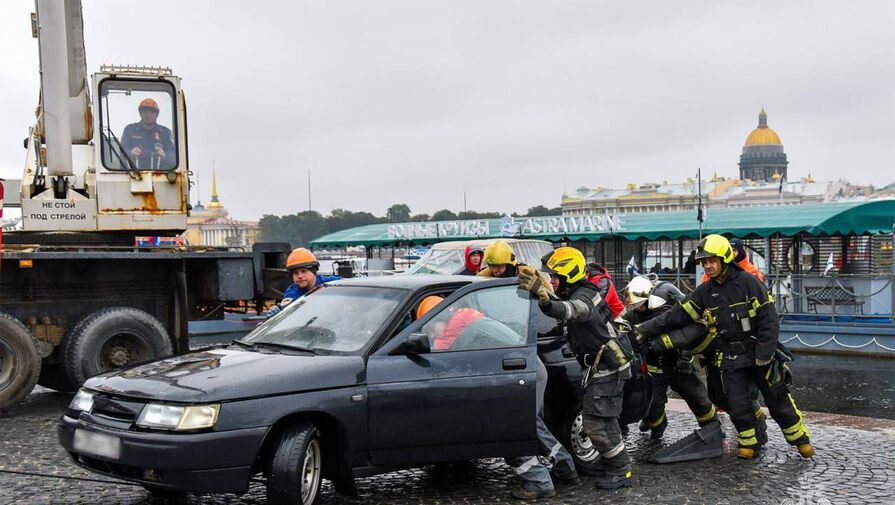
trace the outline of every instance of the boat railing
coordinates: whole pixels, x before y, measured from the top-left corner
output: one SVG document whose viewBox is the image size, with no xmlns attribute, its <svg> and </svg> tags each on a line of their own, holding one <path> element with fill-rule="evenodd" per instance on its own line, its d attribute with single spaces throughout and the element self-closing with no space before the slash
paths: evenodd
<svg viewBox="0 0 895 505">
<path fill-rule="evenodd" d="M 870 322 L 895 324 L 895 275 L 866 275 L 832 272 L 828 275 L 814 274 L 773 274 L 766 277 L 765 281 L 774 299 L 778 311 L 784 318 L 794 320 L 844 322 Z M 677 274 L 657 274 L 658 280 L 670 282 L 676 286 L 685 294 L 691 293 L 697 284 L 695 275 Z M 625 282 L 615 284 L 621 296 Z"/>
</svg>

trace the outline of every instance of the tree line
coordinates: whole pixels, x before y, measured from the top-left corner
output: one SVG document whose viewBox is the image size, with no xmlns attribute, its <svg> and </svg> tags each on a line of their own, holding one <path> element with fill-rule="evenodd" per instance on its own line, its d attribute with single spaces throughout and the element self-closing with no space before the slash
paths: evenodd
<svg viewBox="0 0 895 505">
<path fill-rule="evenodd" d="M 260 230 L 259 241 L 288 242 L 294 247 L 305 246 L 314 239 L 327 234 L 354 227 L 379 223 L 440 221 L 474 219 L 490 219 L 503 217 L 504 213 L 494 212 L 463 211 L 456 213 L 448 209 L 441 209 L 430 215 L 425 213 L 413 214 L 407 204 L 395 204 L 387 209 L 385 216 L 376 216 L 370 212 L 362 211 L 356 212 L 344 209 L 333 209 L 327 217 L 316 211 L 306 211 L 282 216 L 264 215 L 259 222 Z M 524 214 L 512 213 L 512 217 L 535 217 L 561 214 L 561 207 L 547 208 L 541 204 L 528 209 Z"/>
</svg>

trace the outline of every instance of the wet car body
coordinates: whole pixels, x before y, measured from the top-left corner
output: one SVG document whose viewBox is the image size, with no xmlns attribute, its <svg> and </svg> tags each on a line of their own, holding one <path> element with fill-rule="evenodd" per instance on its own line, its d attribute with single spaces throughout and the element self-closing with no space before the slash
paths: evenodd
<svg viewBox="0 0 895 505">
<path fill-rule="evenodd" d="M 338 492 L 353 493 L 353 478 L 395 469 L 448 461 L 533 454 L 537 451 L 535 428 L 535 380 L 537 355 L 544 361 L 550 375 L 544 413 L 552 430 L 568 445 L 575 446 L 570 430 L 579 409 L 581 368 L 561 336 L 537 338 L 555 322 L 542 315 L 535 302 L 515 288 L 515 279 L 485 280 L 473 277 L 418 275 L 340 280 L 307 297 L 309 305 L 351 290 L 386 290 L 395 302 L 378 327 L 360 332 L 358 349 L 309 351 L 260 344 L 303 310 L 296 303 L 245 338 L 247 344 L 217 346 L 95 377 L 85 383 L 84 390 L 92 396 L 92 406 L 84 411 L 71 408 L 59 421 L 58 439 L 77 464 L 93 471 L 140 483 L 151 490 L 167 489 L 196 492 L 245 492 L 253 475 L 270 473 L 270 463 L 282 449 L 284 432 L 296 425 L 314 427 L 321 450 L 322 476 L 333 481 Z M 415 349 L 412 341 L 471 305 L 486 313 L 482 320 L 501 327 L 477 333 L 460 347 L 465 331 L 450 350 Z M 174 406 L 218 405 L 212 427 L 181 432 L 137 426 L 148 404 Z M 407 321 L 419 302 L 431 293 L 447 296 L 443 303 L 416 321 Z M 286 335 L 307 332 L 315 342 L 343 342 L 323 329 L 309 330 L 316 317 Z M 340 318 L 366 318 L 347 309 Z"/>
</svg>

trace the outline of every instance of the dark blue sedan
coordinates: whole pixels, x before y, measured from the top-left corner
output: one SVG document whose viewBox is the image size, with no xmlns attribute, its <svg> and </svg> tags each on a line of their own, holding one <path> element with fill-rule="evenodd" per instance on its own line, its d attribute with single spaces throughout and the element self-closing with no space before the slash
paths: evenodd
<svg viewBox="0 0 895 505">
<path fill-rule="evenodd" d="M 550 373 L 545 409 L 548 423 L 584 467 L 599 457 L 580 428 L 580 368 L 561 336 L 539 338 L 555 325 L 512 280 L 484 280 L 472 277 L 422 275 L 351 279 L 332 283 L 294 303 L 239 341 L 94 377 L 78 392 L 59 424 L 59 440 L 77 464 L 99 473 L 137 482 L 154 493 L 245 492 L 253 475 L 265 476 L 269 503 L 314 503 L 322 478 L 330 479 L 339 493 L 354 494 L 354 478 L 391 470 L 446 461 L 534 454 L 537 449 L 535 429 L 535 391 L 536 359 L 539 352 Z M 446 299 L 416 321 L 416 307 L 428 295 L 441 295 Z"/>
</svg>

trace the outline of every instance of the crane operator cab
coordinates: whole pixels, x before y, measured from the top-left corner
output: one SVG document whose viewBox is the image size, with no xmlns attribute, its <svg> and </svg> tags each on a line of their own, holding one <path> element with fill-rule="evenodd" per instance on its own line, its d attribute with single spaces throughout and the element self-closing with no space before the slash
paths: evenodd
<svg viewBox="0 0 895 505">
<path fill-rule="evenodd" d="M 101 119 L 103 144 L 102 159 L 104 167 L 110 170 L 157 171 L 166 171 L 176 168 L 178 155 L 173 133 L 175 121 L 172 93 L 164 88 L 171 87 L 166 83 L 150 83 L 139 88 L 161 88 L 159 89 L 135 89 L 132 82 L 106 81 L 101 87 L 101 106 L 104 115 Z"/>
<path fill-rule="evenodd" d="M 93 77 L 93 103 L 87 100 L 84 114 L 70 120 L 89 121 L 90 126 L 80 140 L 72 129 L 70 140 L 70 168 L 52 171 L 47 160 L 50 133 L 40 123 L 32 129 L 22 189 L 23 224 L 26 231 L 92 231 L 139 234 L 149 232 L 177 234 L 185 230 L 189 199 L 185 104 L 179 78 L 167 68 L 104 66 Z"/>
</svg>

